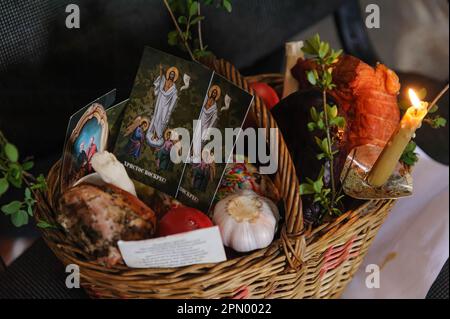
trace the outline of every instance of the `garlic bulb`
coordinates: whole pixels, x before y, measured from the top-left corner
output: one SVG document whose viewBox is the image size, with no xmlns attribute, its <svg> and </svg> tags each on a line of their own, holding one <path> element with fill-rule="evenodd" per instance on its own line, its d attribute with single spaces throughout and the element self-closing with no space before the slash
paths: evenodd
<svg viewBox="0 0 450 319">
<path fill-rule="evenodd" d="M 228 196 L 217 203 L 214 209 L 213 222 L 219 227 L 224 245 L 230 247 L 239 252 L 246 252 L 267 247 L 273 240 L 279 216 L 278 210 L 272 201 L 249 190 L 244 190 Z"/>
<path fill-rule="evenodd" d="M 129 177 L 123 164 L 119 162 L 113 154 L 106 151 L 98 152 L 94 154 L 91 160 L 91 164 L 93 168 L 100 176 L 104 182 L 111 184 L 124 190 L 136 196 L 136 192 L 135 187 L 133 183 Z"/>
</svg>

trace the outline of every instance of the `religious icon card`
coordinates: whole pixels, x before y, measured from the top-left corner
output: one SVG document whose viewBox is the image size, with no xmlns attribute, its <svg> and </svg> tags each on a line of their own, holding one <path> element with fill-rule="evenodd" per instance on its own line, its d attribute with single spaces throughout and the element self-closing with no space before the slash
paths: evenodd
<svg viewBox="0 0 450 319">
<path fill-rule="evenodd" d="M 120 130 L 124 115 L 125 108 L 129 100 L 127 99 L 123 101 L 112 106 L 106 110 L 107 117 L 109 129 L 108 143 L 107 150 L 113 150 Z"/>
<path fill-rule="evenodd" d="M 86 175 L 94 172 L 91 163 L 91 159 L 94 154 L 101 151 L 106 150 L 109 131 L 108 130 L 108 123 L 107 116 L 105 109 L 111 106 L 115 100 L 116 90 L 113 90 L 82 108 L 70 118 L 63 152 L 60 177 L 60 183 L 61 191 L 63 191 L 71 186 L 78 180 Z"/>
<path fill-rule="evenodd" d="M 177 148 L 172 149 L 182 137 L 177 130 L 181 128 L 187 130 L 192 136 L 193 120 L 197 119 L 205 93 L 211 80 L 212 72 L 200 64 L 188 61 L 147 47 L 144 52 L 131 94 L 125 110 L 122 124 L 114 150 L 115 155 L 124 165 L 130 177 L 140 182 L 153 187 L 171 196 L 175 196 L 184 166 L 183 160 L 178 162 L 171 160 L 171 155 L 179 153 Z"/>
<path fill-rule="evenodd" d="M 252 96 L 219 75 L 214 74 L 203 102 L 198 120 L 195 127 L 190 152 L 190 162 L 186 163 L 176 198 L 184 204 L 208 212 L 211 206 L 223 175 L 224 171 L 232 153 L 238 133 L 234 139 L 230 132 L 241 128 L 252 102 Z M 228 127 L 228 133 L 225 132 Z"/>
</svg>

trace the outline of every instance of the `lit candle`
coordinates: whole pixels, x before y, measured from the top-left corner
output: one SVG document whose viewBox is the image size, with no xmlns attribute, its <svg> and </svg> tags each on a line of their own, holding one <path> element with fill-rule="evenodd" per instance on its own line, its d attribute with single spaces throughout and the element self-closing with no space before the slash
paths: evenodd
<svg viewBox="0 0 450 319">
<path fill-rule="evenodd" d="M 398 127 L 382 151 L 368 175 L 367 182 L 374 187 L 382 186 L 387 181 L 394 171 L 397 164 L 404 150 L 415 133 L 416 129 L 420 127 L 422 122 L 428 111 L 428 103 L 420 101 L 413 89 L 409 89 L 409 95 L 412 105 L 405 113 Z"/>
</svg>

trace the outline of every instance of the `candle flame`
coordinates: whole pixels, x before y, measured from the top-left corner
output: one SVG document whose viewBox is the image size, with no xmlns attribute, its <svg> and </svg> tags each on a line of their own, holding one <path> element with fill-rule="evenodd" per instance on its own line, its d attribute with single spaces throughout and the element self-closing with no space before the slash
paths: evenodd
<svg viewBox="0 0 450 319">
<path fill-rule="evenodd" d="M 420 100 L 414 90 L 410 88 L 408 92 L 410 100 L 411 100 L 413 106 L 417 108 L 422 108 L 422 104 Z"/>
</svg>

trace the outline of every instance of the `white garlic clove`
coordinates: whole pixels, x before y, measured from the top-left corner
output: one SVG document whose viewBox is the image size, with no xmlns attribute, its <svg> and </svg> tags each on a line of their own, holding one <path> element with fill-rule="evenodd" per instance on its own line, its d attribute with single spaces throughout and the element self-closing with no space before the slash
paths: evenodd
<svg viewBox="0 0 450 319">
<path fill-rule="evenodd" d="M 106 151 L 98 152 L 94 154 L 91 160 L 91 164 L 93 168 L 100 176 L 103 181 L 107 183 L 111 184 L 124 190 L 136 196 L 137 196 L 136 192 L 135 187 L 132 181 L 129 177 L 123 164 L 119 162 L 113 154 Z"/>
<path fill-rule="evenodd" d="M 273 240 L 279 216 L 278 210 L 273 202 L 249 190 L 245 190 L 240 192 L 230 195 L 218 202 L 215 206 L 213 220 L 216 225 L 218 225 L 221 232 L 223 242 L 225 246 L 230 247 L 239 252 L 246 252 L 267 247 Z"/>
</svg>

